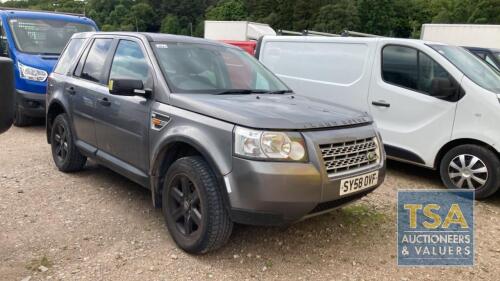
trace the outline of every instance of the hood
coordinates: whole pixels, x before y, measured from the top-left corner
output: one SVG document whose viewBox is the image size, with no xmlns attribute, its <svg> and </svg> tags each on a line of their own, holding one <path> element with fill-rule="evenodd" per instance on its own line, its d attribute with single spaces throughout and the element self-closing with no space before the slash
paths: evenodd
<svg viewBox="0 0 500 281">
<path fill-rule="evenodd" d="M 171 94 L 170 99 L 170 103 L 175 106 L 181 108 L 242 126 L 260 129 L 292 130 L 326 128 L 329 128 L 369 123 L 373 120 L 365 113 L 361 112 L 328 102 L 316 100 L 302 96 L 292 95 L 221 95 L 199 94 Z"/>
<path fill-rule="evenodd" d="M 57 55 L 43 55 L 35 54 L 17 53 L 17 61 L 20 62 L 25 65 L 46 71 L 49 75 L 52 72 L 58 60 L 59 56 Z"/>
</svg>

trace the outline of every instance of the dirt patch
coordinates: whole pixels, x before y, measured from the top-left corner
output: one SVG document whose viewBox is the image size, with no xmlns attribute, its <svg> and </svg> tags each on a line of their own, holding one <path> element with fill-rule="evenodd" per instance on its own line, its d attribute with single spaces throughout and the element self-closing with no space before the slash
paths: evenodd
<svg viewBox="0 0 500 281">
<path fill-rule="evenodd" d="M 92 163 L 83 172 L 69 175 L 58 172 L 52 162 L 50 148 L 45 139 L 44 128 L 14 129 L 0 137 L 0 280 L 19 280 L 31 276 L 31 280 L 293 280 L 494 280 L 500 275 L 500 246 L 498 242 L 500 235 L 500 194 L 484 202 L 476 202 L 476 266 L 472 268 L 398 268 L 396 264 L 396 194 L 398 189 L 443 188 L 437 175 L 432 171 L 390 161 L 386 182 L 377 191 L 355 204 L 322 216 L 303 221 L 286 228 L 276 228 L 237 226 L 228 245 L 220 250 L 201 257 L 188 255 L 178 249 L 168 234 L 160 211 L 152 208 L 148 191 L 109 170 Z M 42 272 L 39 266 L 43 266 L 48 269 Z"/>
</svg>

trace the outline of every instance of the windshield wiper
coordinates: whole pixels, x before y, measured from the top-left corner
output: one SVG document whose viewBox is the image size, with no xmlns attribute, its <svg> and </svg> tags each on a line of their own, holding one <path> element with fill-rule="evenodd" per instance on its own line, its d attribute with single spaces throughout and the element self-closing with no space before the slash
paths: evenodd
<svg viewBox="0 0 500 281">
<path fill-rule="evenodd" d="M 232 89 L 223 91 L 219 92 L 214 94 L 217 95 L 241 95 L 258 94 L 262 94 L 267 93 L 266 91 L 260 90 L 242 89 Z"/>
<path fill-rule="evenodd" d="M 276 91 L 270 91 L 265 93 L 265 94 L 276 95 L 280 95 L 288 93 L 293 93 L 293 91 L 291 90 L 280 90 Z"/>
</svg>

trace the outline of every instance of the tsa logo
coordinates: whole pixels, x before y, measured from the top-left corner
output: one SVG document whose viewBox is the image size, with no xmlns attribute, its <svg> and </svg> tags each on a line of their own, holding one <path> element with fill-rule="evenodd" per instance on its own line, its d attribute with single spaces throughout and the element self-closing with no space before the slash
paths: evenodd
<svg viewBox="0 0 500 281">
<path fill-rule="evenodd" d="M 398 264 L 404 266 L 472 266 L 474 262 L 474 236 L 473 205 L 474 195 L 473 191 L 464 190 L 448 191 L 398 191 Z"/>
</svg>

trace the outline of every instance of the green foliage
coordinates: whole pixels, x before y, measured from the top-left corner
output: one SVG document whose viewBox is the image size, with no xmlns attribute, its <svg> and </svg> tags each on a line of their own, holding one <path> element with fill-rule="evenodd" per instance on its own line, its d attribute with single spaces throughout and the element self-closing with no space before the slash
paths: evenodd
<svg viewBox="0 0 500 281">
<path fill-rule="evenodd" d="M 206 19 L 211 20 L 231 20 L 233 21 L 244 20 L 248 17 L 244 3 L 240 0 L 224 0 L 215 5 L 208 8 L 206 14 Z"/>
<path fill-rule="evenodd" d="M 69 0 L 28 0 L 20 1 L 12 0 L 0 4 L 0 6 L 85 14 L 94 20 L 102 30 L 113 31 L 111 30 L 161 32 L 199 36 L 203 36 L 203 23 L 205 19 L 218 20 L 248 20 L 267 23 L 276 29 L 301 31 L 305 29 L 334 33 L 339 33 L 346 29 L 381 35 L 419 38 L 422 23 L 455 23 L 500 24 L 500 0 L 334 0 L 85 0 L 81 1 Z"/>
<path fill-rule="evenodd" d="M 344 30 L 359 30 L 360 20 L 358 13 L 357 7 L 353 1 L 345 0 L 338 0 L 333 4 L 326 5 L 320 8 L 319 12 L 316 18 L 316 21 L 314 26 L 314 30 L 324 32 L 340 34 Z"/>
</svg>

